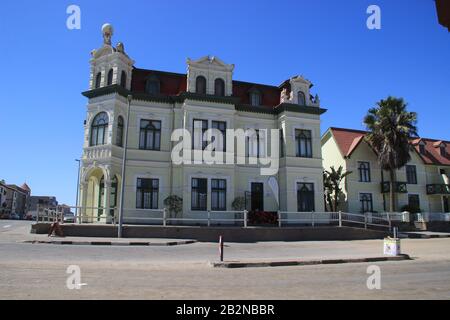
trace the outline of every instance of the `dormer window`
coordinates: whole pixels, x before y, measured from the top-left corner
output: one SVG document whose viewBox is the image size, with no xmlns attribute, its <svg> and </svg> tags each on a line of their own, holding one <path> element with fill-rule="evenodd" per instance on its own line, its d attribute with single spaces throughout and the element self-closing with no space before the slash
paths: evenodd
<svg viewBox="0 0 450 320">
<path fill-rule="evenodd" d="M 113 69 L 110 69 L 108 73 L 107 82 L 108 87 L 110 85 L 112 85 L 113 79 Z"/>
<path fill-rule="evenodd" d="M 425 155 L 426 151 L 425 150 L 425 145 L 421 143 L 420 145 L 419 143 L 419 150 L 420 154 Z"/>
<path fill-rule="evenodd" d="M 158 77 L 154 75 L 152 75 L 148 77 L 146 83 L 146 93 L 152 95 L 156 95 L 160 93 L 160 82 Z"/>
<path fill-rule="evenodd" d="M 97 74 L 95 84 L 95 88 L 98 89 L 96 88 L 100 88 L 101 82 L 101 72 L 100 72 L 98 73 Z"/>
<path fill-rule="evenodd" d="M 206 94 L 206 78 L 202 76 L 198 76 L 196 79 L 196 93 L 201 94 Z"/>
<path fill-rule="evenodd" d="M 446 157 L 447 156 L 446 147 L 445 145 L 441 145 L 440 148 L 440 153 L 442 157 Z"/>
<path fill-rule="evenodd" d="M 301 91 L 299 91 L 298 94 L 298 104 L 302 106 L 305 106 L 306 104 L 305 94 Z"/>
<path fill-rule="evenodd" d="M 121 75 L 121 79 L 120 84 L 124 89 L 126 86 L 127 75 L 125 71 L 122 71 Z"/>
<path fill-rule="evenodd" d="M 250 104 L 253 106 L 260 106 L 262 103 L 262 96 L 260 92 L 256 89 L 254 89 L 250 91 Z"/>
<path fill-rule="evenodd" d="M 223 79 L 219 78 L 218 77 L 215 81 L 215 95 L 218 96 L 224 96 L 225 94 L 225 83 Z"/>
</svg>

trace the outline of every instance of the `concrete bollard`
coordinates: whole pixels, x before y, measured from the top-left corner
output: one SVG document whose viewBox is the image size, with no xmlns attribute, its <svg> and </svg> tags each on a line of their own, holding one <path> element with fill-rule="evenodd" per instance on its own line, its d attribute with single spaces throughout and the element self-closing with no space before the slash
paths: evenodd
<svg viewBox="0 0 450 320">
<path fill-rule="evenodd" d="M 220 235 L 219 240 L 219 254 L 220 262 L 223 262 L 224 254 L 224 244 L 223 237 L 224 236 Z"/>
</svg>

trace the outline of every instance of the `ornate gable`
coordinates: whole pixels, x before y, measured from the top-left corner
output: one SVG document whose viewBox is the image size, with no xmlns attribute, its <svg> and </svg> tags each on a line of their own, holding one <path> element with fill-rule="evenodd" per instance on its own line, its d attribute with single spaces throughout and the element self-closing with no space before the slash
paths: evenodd
<svg viewBox="0 0 450 320">
<path fill-rule="evenodd" d="M 187 59 L 187 63 L 188 69 L 187 73 L 188 77 L 188 91 L 195 93 L 196 91 L 196 81 L 197 77 L 202 76 L 206 79 L 206 93 L 210 95 L 215 95 L 215 83 L 216 79 L 222 79 L 225 84 L 225 96 L 232 96 L 232 79 L 234 68 L 234 64 L 227 64 L 217 57 L 211 56 L 205 56 L 197 60 Z"/>
</svg>

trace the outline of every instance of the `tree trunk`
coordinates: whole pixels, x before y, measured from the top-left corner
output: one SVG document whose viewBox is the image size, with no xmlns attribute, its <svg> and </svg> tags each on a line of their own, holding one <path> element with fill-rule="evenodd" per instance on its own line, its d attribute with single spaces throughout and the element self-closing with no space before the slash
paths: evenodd
<svg viewBox="0 0 450 320">
<path fill-rule="evenodd" d="M 391 169 L 389 170 L 390 178 L 390 211 L 391 213 L 395 212 L 396 208 L 395 207 L 395 198 L 396 194 L 395 185 L 396 180 L 395 169 Z"/>
<path fill-rule="evenodd" d="M 337 186 L 335 186 L 334 195 L 335 193 L 334 204 L 334 211 L 332 212 L 337 212 L 338 210 L 338 203 L 339 191 Z"/>
<path fill-rule="evenodd" d="M 331 213 L 333 210 L 333 205 L 331 195 L 331 193 L 328 193 L 327 198 L 330 210 Z"/>
</svg>

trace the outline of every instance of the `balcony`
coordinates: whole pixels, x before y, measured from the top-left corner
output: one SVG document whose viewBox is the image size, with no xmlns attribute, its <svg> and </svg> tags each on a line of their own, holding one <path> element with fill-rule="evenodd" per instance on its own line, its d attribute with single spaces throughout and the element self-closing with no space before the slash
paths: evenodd
<svg viewBox="0 0 450 320">
<path fill-rule="evenodd" d="M 450 185 L 448 184 L 428 184 L 426 187 L 427 194 L 430 195 L 446 195 L 450 194 Z"/>
<path fill-rule="evenodd" d="M 112 149 L 111 145 L 101 145 L 99 146 L 88 147 L 84 149 L 84 151 L 83 158 L 89 160 L 94 160 L 110 158 Z"/>
<path fill-rule="evenodd" d="M 396 193 L 406 193 L 408 192 L 407 187 L 407 183 L 405 182 L 395 182 L 394 184 Z M 390 183 L 389 181 L 387 182 L 382 182 L 381 185 L 381 193 L 389 193 L 390 191 Z"/>
</svg>

